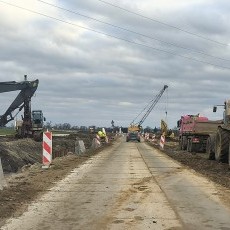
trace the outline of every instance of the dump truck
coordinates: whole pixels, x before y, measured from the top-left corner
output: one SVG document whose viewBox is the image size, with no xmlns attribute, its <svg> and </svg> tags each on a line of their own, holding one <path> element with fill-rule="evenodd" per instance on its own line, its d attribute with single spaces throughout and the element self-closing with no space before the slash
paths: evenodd
<svg viewBox="0 0 230 230">
<path fill-rule="evenodd" d="M 221 121 L 212 121 L 207 118 L 208 117 L 198 115 L 189 115 L 181 116 L 181 119 L 177 122 L 177 126 L 179 129 L 179 146 L 181 150 L 186 150 L 189 152 L 205 152 L 206 150 L 207 140 L 208 140 L 210 136 L 215 135 L 219 125 L 223 122 Z"/>
</svg>

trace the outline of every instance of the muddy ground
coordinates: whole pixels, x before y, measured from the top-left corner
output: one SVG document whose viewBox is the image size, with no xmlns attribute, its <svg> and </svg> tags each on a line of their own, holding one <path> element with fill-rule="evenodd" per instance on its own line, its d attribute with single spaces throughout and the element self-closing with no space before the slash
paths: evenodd
<svg viewBox="0 0 230 230">
<path fill-rule="evenodd" d="M 0 156 L 3 160 L 4 172 L 18 172 L 7 176 L 6 177 L 8 186 L 4 190 L 0 191 L 0 226 L 2 226 L 7 218 L 14 216 L 16 217 L 23 213 L 26 209 L 28 204 L 33 200 L 41 196 L 54 185 L 54 183 L 63 178 L 73 169 L 77 167 L 85 161 L 91 156 L 112 145 L 115 140 L 111 138 L 111 142 L 98 149 L 94 150 L 90 149 L 93 137 L 94 136 L 85 135 L 81 136 L 71 136 L 67 138 L 53 138 L 53 151 L 58 157 L 54 159 L 51 166 L 48 170 L 42 169 L 41 164 L 41 154 L 42 148 L 41 144 L 33 141 L 29 139 L 13 141 L 5 140 L 0 141 Z M 163 151 L 169 156 L 208 178 L 212 181 L 224 186 L 225 188 L 230 189 L 230 171 L 228 165 L 219 163 L 215 161 L 208 160 L 205 154 L 199 153 L 192 154 L 185 151 L 179 150 L 177 142 L 167 142 Z M 83 155 L 74 154 L 75 139 L 83 139 L 87 149 L 87 152 Z M 149 143 L 152 147 L 159 148 L 159 146 L 155 144 Z"/>
</svg>

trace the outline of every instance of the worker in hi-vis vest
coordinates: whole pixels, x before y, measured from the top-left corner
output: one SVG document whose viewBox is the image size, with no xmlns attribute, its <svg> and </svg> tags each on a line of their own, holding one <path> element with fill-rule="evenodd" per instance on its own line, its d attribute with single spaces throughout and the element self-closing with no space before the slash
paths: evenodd
<svg viewBox="0 0 230 230">
<path fill-rule="evenodd" d="M 98 131 L 98 135 L 101 139 L 102 138 L 106 137 L 106 134 L 103 132 L 102 131 Z"/>
</svg>

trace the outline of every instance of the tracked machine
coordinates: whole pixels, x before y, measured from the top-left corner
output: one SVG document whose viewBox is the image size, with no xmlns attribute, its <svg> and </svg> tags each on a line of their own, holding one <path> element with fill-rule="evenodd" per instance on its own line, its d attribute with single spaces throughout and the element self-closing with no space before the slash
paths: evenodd
<svg viewBox="0 0 230 230">
<path fill-rule="evenodd" d="M 24 138 L 28 137 L 33 138 L 37 141 L 42 140 L 43 124 L 45 120 L 43 116 L 43 112 L 41 110 L 37 110 L 31 111 L 31 99 L 37 89 L 39 81 L 38 79 L 31 81 L 27 81 L 27 75 L 24 76 L 24 81 L 18 82 L 12 81 L 4 82 L 0 82 L 0 93 L 15 91 L 21 90 L 17 96 L 3 115 L 0 116 L 0 127 L 4 127 L 8 123 L 13 120 L 14 120 L 18 113 L 24 109 L 24 113 L 21 120 L 15 122 L 16 132 L 16 138 Z"/>
</svg>

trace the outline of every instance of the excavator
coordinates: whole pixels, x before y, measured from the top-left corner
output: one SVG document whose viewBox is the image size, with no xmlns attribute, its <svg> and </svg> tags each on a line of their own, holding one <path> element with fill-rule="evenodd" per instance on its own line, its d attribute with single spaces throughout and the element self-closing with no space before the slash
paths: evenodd
<svg viewBox="0 0 230 230">
<path fill-rule="evenodd" d="M 19 82 L 11 81 L 4 82 L 0 82 L 0 93 L 15 91 L 20 90 L 20 92 L 3 115 L 0 116 L 0 127 L 4 127 L 8 123 L 13 120 L 14 120 L 18 113 L 24 109 L 24 114 L 21 121 L 16 121 L 16 138 L 24 138 L 28 137 L 33 138 L 37 141 L 42 141 L 43 123 L 44 119 L 42 110 L 35 110 L 31 112 L 31 99 L 37 89 L 39 81 L 38 79 L 31 81 L 27 81 L 27 75 L 24 76 L 24 81 Z M 16 111 L 16 114 L 12 114 Z"/>
<path fill-rule="evenodd" d="M 142 125 L 145 120 L 151 112 L 160 99 L 164 92 L 168 87 L 169 86 L 165 85 L 164 86 L 160 91 L 150 102 L 144 109 L 144 110 L 148 109 L 147 110 L 144 114 L 140 121 L 139 122 L 135 124 L 134 122 L 136 119 L 140 114 L 133 120 L 128 128 L 128 132 L 140 132 L 142 129 Z"/>
<path fill-rule="evenodd" d="M 172 130 L 170 129 L 168 129 L 168 124 L 167 126 L 166 120 L 165 122 L 162 118 L 161 120 L 161 134 L 162 134 L 167 138 L 174 138 L 174 134 Z"/>
</svg>

